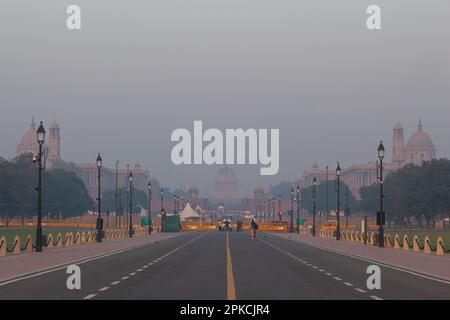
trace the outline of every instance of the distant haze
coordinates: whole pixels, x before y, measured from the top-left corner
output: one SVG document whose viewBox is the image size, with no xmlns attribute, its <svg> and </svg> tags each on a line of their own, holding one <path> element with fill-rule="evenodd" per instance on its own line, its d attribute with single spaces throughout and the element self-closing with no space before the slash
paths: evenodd
<svg viewBox="0 0 450 320">
<path fill-rule="evenodd" d="M 123 163 L 138 161 L 167 186 L 197 184 L 202 192 L 211 191 L 218 166 L 175 166 L 170 162 L 171 132 L 178 127 L 192 129 L 194 120 L 202 120 L 206 128 L 280 128 L 280 170 L 277 176 L 260 177 L 259 166 L 232 166 L 239 177 L 240 191 L 247 192 L 256 186 L 295 179 L 316 160 L 322 166 L 335 164 L 339 159 L 344 167 L 356 163 L 376 160 L 376 149 L 380 139 L 384 140 L 390 158 L 392 128 L 397 120 L 403 125 L 406 139 L 415 131 L 419 117 L 432 138 L 440 157 L 448 157 L 450 129 L 450 2 L 441 0 L 420 0 L 375 1 L 382 10 L 382 31 L 367 31 L 365 23 L 367 6 L 374 1 L 358 0 L 325 1 L 261 0 L 114 0 L 38 1 L 3 1 L 0 5 L 0 128 L 0 155 L 13 158 L 17 142 L 28 128 L 32 116 L 48 125 L 55 118 L 61 126 L 63 160 L 92 163 L 100 151 L 107 166 L 113 167 L 116 159 Z M 78 4 L 82 10 L 82 31 L 68 31 L 65 26 L 66 9 L 69 4 Z"/>
</svg>

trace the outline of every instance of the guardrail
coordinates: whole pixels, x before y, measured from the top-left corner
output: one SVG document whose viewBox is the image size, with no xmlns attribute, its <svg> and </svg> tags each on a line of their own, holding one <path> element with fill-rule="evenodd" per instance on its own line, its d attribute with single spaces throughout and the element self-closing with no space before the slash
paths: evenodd
<svg viewBox="0 0 450 320">
<path fill-rule="evenodd" d="M 50 250 L 54 248 L 59 248 L 68 247 L 76 245 L 82 245 L 96 242 L 97 232 L 95 231 L 89 231 L 85 232 L 66 232 L 64 238 L 62 233 L 57 233 L 55 237 L 52 233 L 48 233 L 44 239 L 47 238 L 43 246 L 46 250 Z M 35 247 L 31 235 L 27 235 L 26 240 L 22 247 L 20 237 L 16 235 L 10 246 L 4 236 L 0 237 L 0 257 L 9 255 L 10 254 L 14 255 L 26 252 L 32 252 Z M 103 240 L 115 240 L 129 237 L 129 229 L 111 229 L 105 231 L 104 234 Z M 134 229 L 134 235 L 137 236 L 148 234 L 148 229 L 139 227 Z"/>
<path fill-rule="evenodd" d="M 443 238 L 439 236 L 436 240 L 436 245 L 434 246 L 431 241 L 429 235 L 425 235 L 422 242 L 418 235 L 414 235 L 411 243 L 409 236 L 405 234 L 402 239 L 399 234 L 395 234 L 394 238 L 392 239 L 390 234 L 385 234 L 384 237 L 384 244 L 386 248 L 390 248 L 407 251 L 411 250 L 414 252 L 422 252 L 426 254 L 434 253 L 438 256 L 442 256 L 446 253 L 450 253 L 450 250 L 445 249 Z M 366 244 L 374 246 L 378 245 L 378 233 L 373 231 L 367 232 L 365 235 L 363 232 L 350 230 L 341 230 L 341 240 Z M 332 238 L 336 238 L 336 230 L 319 229 L 317 235 L 321 237 Z M 310 234 L 309 228 L 302 233 Z"/>
</svg>

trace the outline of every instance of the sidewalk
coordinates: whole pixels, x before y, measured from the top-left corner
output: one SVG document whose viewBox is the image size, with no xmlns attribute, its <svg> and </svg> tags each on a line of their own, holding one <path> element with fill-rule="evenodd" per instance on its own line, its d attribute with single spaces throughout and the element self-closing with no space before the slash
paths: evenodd
<svg viewBox="0 0 450 320">
<path fill-rule="evenodd" d="M 346 241 L 337 241 L 333 239 L 320 237 L 313 237 L 310 235 L 282 233 L 269 233 L 269 234 L 294 241 L 326 249 L 360 257 L 404 269 L 450 281 L 450 255 L 438 256 L 430 255 L 409 251 L 404 251 L 401 249 L 383 248 Z"/>
<path fill-rule="evenodd" d="M 101 243 L 95 243 L 55 249 L 50 250 L 39 253 L 35 252 L 9 256 L 0 258 L 0 283 L 7 280 L 18 277 L 70 264 L 83 260 L 88 259 L 118 251 L 125 250 L 130 248 L 160 241 L 181 235 L 184 233 L 153 233 L 150 235 L 145 235 L 137 237 L 114 240 L 105 240 Z"/>
</svg>

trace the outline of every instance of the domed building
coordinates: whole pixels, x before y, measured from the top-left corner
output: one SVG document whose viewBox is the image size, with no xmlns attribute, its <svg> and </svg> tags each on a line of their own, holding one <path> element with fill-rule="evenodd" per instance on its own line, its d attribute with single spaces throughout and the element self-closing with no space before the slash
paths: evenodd
<svg viewBox="0 0 450 320">
<path fill-rule="evenodd" d="M 430 161 L 436 157 L 436 149 L 433 143 L 431 138 L 423 129 L 422 123 L 420 119 L 419 121 L 418 128 L 416 132 L 410 137 L 407 144 L 405 148 L 405 161 L 410 164 L 421 166 L 424 161 Z"/>
<path fill-rule="evenodd" d="M 37 154 L 39 150 L 39 145 L 37 141 L 36 125 L 35 124 L 34 118 L 32 118 L 32 121 L 30 125 L 30 129 L 23 135 L 16 148 L 16 152 L 17 156 L 20 156 L 24 154 Z"/>
<path fill-rule="evenodd" d="M 229 166 L 225 166 L 219 171 L 215 178 L 214 186 L 215 190 L 214 194 L 216 198 L 221 199 L 236 199 L 239 197 L 238 186 L 238 179 L 235 173 Z"/>
</svg>

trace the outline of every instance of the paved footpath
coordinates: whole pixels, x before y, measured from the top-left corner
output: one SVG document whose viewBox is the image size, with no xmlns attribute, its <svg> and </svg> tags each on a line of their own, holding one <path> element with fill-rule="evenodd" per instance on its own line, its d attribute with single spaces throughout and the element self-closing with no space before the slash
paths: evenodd
<svg viewBox="0 0 450 320">
<path fill-rule="evenodd" d="M 159 242 L 171 238 L 181 235 L 181 233 L 153 233 L 150 235 L 144 235 L 136 237 L 113 240 L 105 240 L 100 243 L 93 243 L 61 248 L 56 248 L 38 253 L 35 252 L 9 256 L 0 258 L 0 282 L 27 275 L 31 273 L 37 273 L 42 272 L 51 268 L 63 267 L 78 262 L 129 250 L 153 243 Z"/>
<path fill-rule="evenodd" d="M 319 237 L 313 237 L 310 235 L 282 233 L 270 233 L 272 235 L 287 239 L 334 252 L 340 253 L 359 258 L 384 264 L 419 273 L 423 275 L 427 275 L 450 281 L 450 255 L 438 256 L 431 254 L 427 254 L 410 251 L 403 251 L 402 249 L 382 248 L 364 244 L 346 241 L 337 241 L 334 239 Z"/>
</svg>

